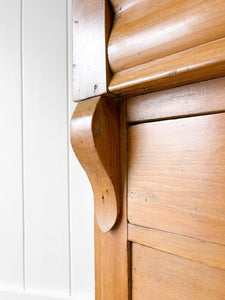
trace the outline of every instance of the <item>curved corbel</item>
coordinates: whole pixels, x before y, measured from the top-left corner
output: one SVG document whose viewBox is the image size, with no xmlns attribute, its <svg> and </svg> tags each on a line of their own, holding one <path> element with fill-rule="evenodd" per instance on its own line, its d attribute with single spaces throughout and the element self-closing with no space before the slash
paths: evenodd
<svg viewBox="0 0 225 300">
<path fill-rule="evenodd" d="M 103 232 L 108 232 L 115 225 L 119 212 L 119 140 L 119 123 L 118 104 L 112 99 L 105 97 L 97 97 L 78 103 L 71 120 L 71 144 L 76 155 L 82 166 L 85 170 L 91 183 L 94 194 L 95 208 L 96 219 L 100 228 Z"/>
</svg>

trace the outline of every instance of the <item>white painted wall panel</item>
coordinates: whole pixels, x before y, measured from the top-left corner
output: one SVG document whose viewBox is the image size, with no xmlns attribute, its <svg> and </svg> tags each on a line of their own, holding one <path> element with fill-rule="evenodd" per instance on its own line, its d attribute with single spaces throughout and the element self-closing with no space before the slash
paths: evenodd
<svg viewBox="0 0 225 300">
<path fill-rule="evenodd" d="M 67 296 L 62 297 L 60 296 L 56 296 L 52 295 L 48 296 L 45 295 L 40 293 L 38 294 L 33 294 L 22 292 L 4 291 L 0 291 L 0 299 L 3 300 L 94 300 L 94 297 L 91 296 L 87 294 L 76 294 L 76 296 L 75 297 Z"/>
<path fill-rule="evenodd" d="M 48 300 L 52 299 L 69 300 L 94 300 L 94 218 L 93 197 L 89 181 L 72 151 L 69 140 L 69 121 L 75 106 L 72 100 L 72 0 L 0 0 L 0 191 L 0 300 Z"/>
<path fill-rule="evenodd" d="M 21 74 L 20 29 L 21 13 L 20 0 L 0 0 L 0 287 L 6 287 L 23 288 L 23 249 L 22 192 L 22 172 L 21 127 Z"/>
<path fill-rule="evenodd" d="M 67 107 L 67 10 L 66 0 L 24 0 L 23 16 L 24 98 L 24 146 L 25 220 L 25 285 L 27 291 L 43 291 L 56 294 L 69 295 L 70 284 L 69 251 L 68 192 L 68 166 L 67 161 L 68 151 L 67 128 L 68 130 Z"/>
</svg>

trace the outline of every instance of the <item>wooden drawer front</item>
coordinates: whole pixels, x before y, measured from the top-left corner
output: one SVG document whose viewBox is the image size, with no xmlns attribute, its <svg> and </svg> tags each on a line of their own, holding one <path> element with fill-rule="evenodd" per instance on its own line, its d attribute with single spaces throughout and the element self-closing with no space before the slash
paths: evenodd
<svg viewBox="0 0 225 300">
<path fill-rule="evenodd" d="M 129 127 L 128 132 L 128 218 L 131 223 L 147 227 L 163 230 L 218 243 L 225 244 L 225 113 L 217 114 L 140 124 Z"/>
<path fill-rule="evenodd" d="M 213 300 L 211 299 L 220 300 L 225 299 L 225 271 L 211 267 L 179 257 L 156 250 L 137 244 L 132 244 L 132 300 L 182 300 Z"/>
</svg>

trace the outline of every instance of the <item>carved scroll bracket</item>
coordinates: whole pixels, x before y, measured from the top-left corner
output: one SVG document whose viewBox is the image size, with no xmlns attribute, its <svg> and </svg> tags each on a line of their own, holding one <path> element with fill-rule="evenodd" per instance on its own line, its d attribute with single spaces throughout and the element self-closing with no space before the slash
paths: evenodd
<svg viewBox="0 0 225 300">
<path fill-rule="evenodd" d="M 108 232 L 115 225 L 119 212 L 120 207 L 119 202 L 119 177 L 120 173 L 119 168 L 119 116 L 117 102 L 106 97 L 97 97 L 78 103 L 71 120 L 71 144 L 76 155 L 82 166 L 85 170 L 91 183 L 94 194 L 95 208 L 96 219 L 100 228 L 103 232 Z"/>
</svg>

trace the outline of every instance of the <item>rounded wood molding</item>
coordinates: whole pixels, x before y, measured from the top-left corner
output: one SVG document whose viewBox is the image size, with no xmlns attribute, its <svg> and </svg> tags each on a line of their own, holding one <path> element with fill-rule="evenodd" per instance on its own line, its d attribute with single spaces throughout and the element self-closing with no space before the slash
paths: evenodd
<svg viewBox="0 0 225 300">
<path fill-rule="evenodd" d="M 96 219 L 101 230 L 104 232 L 110 231 L 115 224 L 120 211 L 119 204 L 119 165 L 119 115 L 117 102 L 106 97 L 96 97 L 91 99 L 78 103 L 71 120 L 71 143 L 74 151 L 79 161 L 86 172 L 91 183 L 94 194 L 95 208 Z"/>
</svg>

